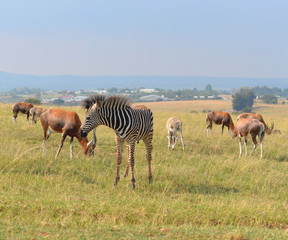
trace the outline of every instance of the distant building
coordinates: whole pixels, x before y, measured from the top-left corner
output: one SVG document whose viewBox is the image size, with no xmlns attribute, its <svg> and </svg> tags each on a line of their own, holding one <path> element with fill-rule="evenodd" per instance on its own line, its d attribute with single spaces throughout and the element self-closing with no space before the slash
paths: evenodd
<svg viewBox="0 0 288 240">
<path fill-rule="evenodd" d="M 170 99 L 166 97 L 157 95 L 149 95 L 145 96 L 141 97 L 140 96 L 139 101 L 145 102 L 149 102 L 164 101 L 171 101 L 174 99 Z"/>
<path fill-rule="evenodd" d="M 140 92 L 147 93 L 153 93 L 158 92 L 154 89 L 140 89 Z"/>
</svg>

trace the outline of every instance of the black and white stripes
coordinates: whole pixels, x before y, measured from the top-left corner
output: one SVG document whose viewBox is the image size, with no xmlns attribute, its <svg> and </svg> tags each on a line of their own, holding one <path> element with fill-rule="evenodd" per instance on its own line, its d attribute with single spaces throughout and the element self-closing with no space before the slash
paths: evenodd
<svg viewBox="0 0 288 240">
<path fill-rule="evenodd" d="M 147 152 L 147 157 L 149 168 L 149 182 L 152 182 L 151 165 L 151 157 L 153 133 L 153 115 L 149 108 L 142 105 L 132 108 L 128 98 L 115 96 L 109 97 L 101 95 L 93 95 L 83 101 L 82 106 L 87 110 L 85 118 L 81 128 L 81 134 L 84 136 L 88 134 L 91 130 L 100 125 L 105 125 L 115 130 L 116 136 L 116 142 L 118 150 L 117 163 L 117 170 L 115 184 L 116 185 L 120 178 L 119 175 L 119 170 L 122 159 L 122 152 L 124 141 L 127 140 L 129 155 L 128 163 L 131 168 L 132 179 L 131 179 L 133 188 L 135 188 L 134 169 L 134 157 L 135 141 L 143 140 L 145 144 Z M 128 168 L 126 170 L 125 176 L 127 176 Z"/>
</svg>

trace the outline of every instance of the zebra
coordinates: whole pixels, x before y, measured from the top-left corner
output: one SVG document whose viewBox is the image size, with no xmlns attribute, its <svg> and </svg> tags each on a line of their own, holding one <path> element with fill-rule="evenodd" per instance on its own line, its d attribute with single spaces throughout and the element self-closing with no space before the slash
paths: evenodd
<svg viewBox="0 0 288 240">
<path fill-rule="evenodd" d="M 107 97 L 102 95 L 93 95 L 83 101 L 82 105 L 86 110 L 86 115 L 81 127 L 81 136 L 84 137 L 93 129 L 100 125 L 105 125 L 115 130 L 115 138 L 117 149 L 117 161 L 116 176 L 114 186 L 115 187 L 120 179 L 119 173 L 122 157 L 123 146 L 126 139 L 128 147 L 128 156 L 126 170 L 124 175 L 124 179 L 128 175 L 129 165 L 131 169 L 131 181 L 133 189 L 135 189 L 134 166 L 134 154 L 136 141 L 143 140 L 146 148 L 146 158 L 148 162 L 149 178 L 149 183 L 152 183 L 152 173 L 151 171 L 153 130 L 153 115 L 150 109 L 143 105 L 132 108 L 130 100 L 126 97 L 114 96 Z"/>
</svg>

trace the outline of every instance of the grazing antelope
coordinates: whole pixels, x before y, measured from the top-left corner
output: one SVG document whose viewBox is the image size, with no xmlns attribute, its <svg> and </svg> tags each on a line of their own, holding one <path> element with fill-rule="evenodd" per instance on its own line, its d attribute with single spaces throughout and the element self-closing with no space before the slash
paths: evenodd
<svg viewBox="0 0 288 240">
<path fill-rule="evenodd" d="M 268 128 L 268 127 L 265 122 L 261 114 L 253 113 L 243 113 L 238 116 L 237 121 L 241 118 L 249 118 L 256 119 L 263 123 L 265 128 L 265 131 L 267 135 L 270 135 L 272 130 L 273 130 L 274 126 L 274 125 L 273 121 L 271 124 L 271 128 Z"/>
<path fill-rule="evenodd" d="M 279 134 L 280 136 L 281 132 L 281 131 L 277 129 L 272 129 L 271 132 L 271 134 Z"/>
<path fill-rule="evenodd" d="M 32 125 L 34 121 L 35 125 L 37 121 L 42 113 L 46 111 L 47 109 L 42 108 L 38 107 L 32 107 L 30 110 L 30 114 L 32 117 L 31 121 Z"/>
<path fill-rule="evenodd" d="M 182 133 L 182 123 L 180 119 L 176 117 L 173 117 L 169 118 L 166 124 L 166 128 L 168 132 L 168 148 L 169 150 L 171 144 L 172 150 L 174 150 L 176 143 L 178 139 L 177 131 L 179 131 L 179 133 L 181 137 L 182 144 L 183 150 L 184 152 L 184 145 Z"/>
<path fill-rule="evenodd" d="M 265 135 L 265 127 L 263 123 L 256 119 L 248 118 L 241 118 L 237 121 L 233 135 L 234 139 L 237 135 L 239 139 L 239 143 L 240 151 L 239 158 L 242 154 L 241 141 L 241 137 L 244 137 L 245 152 L 245 156 L 247 156 L 247 136 L 250 135 L 254 144 L 254 146 L 250 156 L 252 156 L 257 146 L 257 142 L 256 137 L 258 136 L 260 142 L 261 150 L 261 157 L 262 159 L 263 145 L 263 139 Z"/>
<path fill-rule="evenodd" d="M 151 162 L 152 158 L 151 154 L 152 150 L 153 128 L 153 115 L 149 108 L 142 106 L 132 108 L 127 98 L 115 96 L 109 97 L 101 95 L 93 95 L 83 101 L 82 106 L 87 110 L 84 121 L 81 127 L 81 136 L 85 137 L 93 129 L 100 125 L 104 125 L 114 129 L 117 148 L 117 161 L 116 176 L 114 185 L 115 187 L 120 179 L 119 172 L 122 159 L 122 154 L 124 142 L 126 141 L 128 146 L 128 162 L 127 167 L 130 166 L 131 170 L 131 181 L 133 189 L 135 189 L 134 166 L 134 154 L 136 141 L 143 140 L 146 148 L 146 158 L 148 163 L 149 179 L 149 183 L 152 183 Z M 128 174 L 127 170 L 124 177 Z"/>
<path fill-rule="evenodd" d="M 81 137 L 80 132 L 81 121 L 78 115 L 73 111 L 67 111 L 59 109 L 49 109 L 41 114 L 40 117 L 41 123 L 44 131 L 43 142 L 43 152 L 46 153 L 46 140 L 48 139 L 52 132 L 62 133 L 62 137 L 59 148 L 56 154 L 55 160 L 59 154 L 64 142 L 66 137 L 70 135 L 70 157 L 72 160 L 73 154 L 73 139 L 75 136 L 78 140 L 86 156 L 89 150 L 89 155 L 93 154 L 94 149 L 96 145 L 96 136 L 94 131 L 94 139 L 88 142 L 88 139 L 85 137 Z M 91 146 L 93 140 L 95 141 Z"/>
<path fill-rule="evenodd" d="M 14 123 L 17 123 L 16 120 L 17 117 L 19 112 L 20 112 L 27 115 L 27 117 L 26 121 L 30 121 L 29 120 L 30 109 L 34 107 L 33 104 L 29 103 L 22 102 L 18 102 L 13 105 L 12 104 L 13 117 L 13 119 L 12 117 Z"/>
<path fill-rule="evenodd" d="M 210 129 L 212 133 L 212 128 L 213 122 L 218 125 L 221 125 L 222 123 L 222 134 L 223 136 L 224 126 L 227 126 L 231 138 L 231 131 L 233 132 L 235 127 L 234 126 L 233 121 L 229 113 L 227 112 L 216 111 L 212 111 L 207 114 L 206 123 L 208 124 L 207 127 L 207 137 L 209 134 L 209 129 Z"/>
</svg>

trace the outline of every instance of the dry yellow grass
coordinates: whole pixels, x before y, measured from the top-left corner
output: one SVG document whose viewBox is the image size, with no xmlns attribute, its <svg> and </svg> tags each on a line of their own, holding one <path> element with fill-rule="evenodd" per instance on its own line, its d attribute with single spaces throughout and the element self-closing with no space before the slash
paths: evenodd
<svg viewBox="0 0 288 240">
<path fill-rule="evenodd" d="M 185 112 L 209 110 L 217 110 L 221 111 L 230 110 L 232 109 L 232 105 L 231 101 L 217 100 L 194 100 L 192 101 L 176 101 L 158 102 L 142 103 L 145 105 L 150 108 L 154 111 L 170 111 Z M 138 102 L 137 104 L 133 104 L 135 105 L 139 105 Z"/>
<path fill-rule="evenodd" d="M 130 180 L 122 178 L 126 164 L 127 150 L 125 145 L 121 170 L 121 179 L 118 186 L 112 189 L 115 177 L 116 165 L 116 149 L 113 130 L 103 126 L 97 129 L 98 142 L 95 156 L 91 158 L 85 157 L 77 141 L 74 147 L 75 158 L 69 159 L 69 140 L 66 141 L 58 159 L 54 159 L 61 138 L 61 134 L 52 134 L 47 143 L 47 156 L 43 155 L 41 144 L 43 135 L 41 124 L 34 125 L 26 124 L 24 115 L 19 115 L 17 125 L 13 125 L 12 118 L 11 105 L 0 104 L 0 157 L 0 239 L 78 239 L 112 238 L 117 239 L 247 239 L 287 239 L 288 219 L 287 221 L 288 147 L 288 105 L 270 105 L 256 104 L 256 110 L 263 115 L 268 124 L 274 121 L 276 127 L 283 131 L 282 135 L 264 136 L 264 159 L 259 159 L 259 149 L 256 149 L 254 157 L 238 158 L 239 149 L 237 140 L 231 140 L 226 129 L 222 138 L 220 126 L 213 126 L 213 134 L 206 137 L 206 114 L 202 110 L 228 110 L 232 108 L 230 101 L 194 100 L 196 101 L 144 103 L 153 110 L 154 120 L 154 130 L 152 170 L 154 180 L 153 184 L 148 185 L 148 172 L 144 145 L 141 141 L 136 147 L 135 160 L 136 191 L 132 191 Z M 165 126 L 167 119 L 175 114 L 182 120 L 185 152 L 178 142 L 174 151 L 167 151 L 167 134 Z M 85 111 L 77 107 L 62 107 L 68 110 L 76 111 L 83 120 Z M 248 151 L 252 149 L 251 140 L 248 140 Z M 235 122 L 237 115 L 231 115 Z"/>
</svg>

